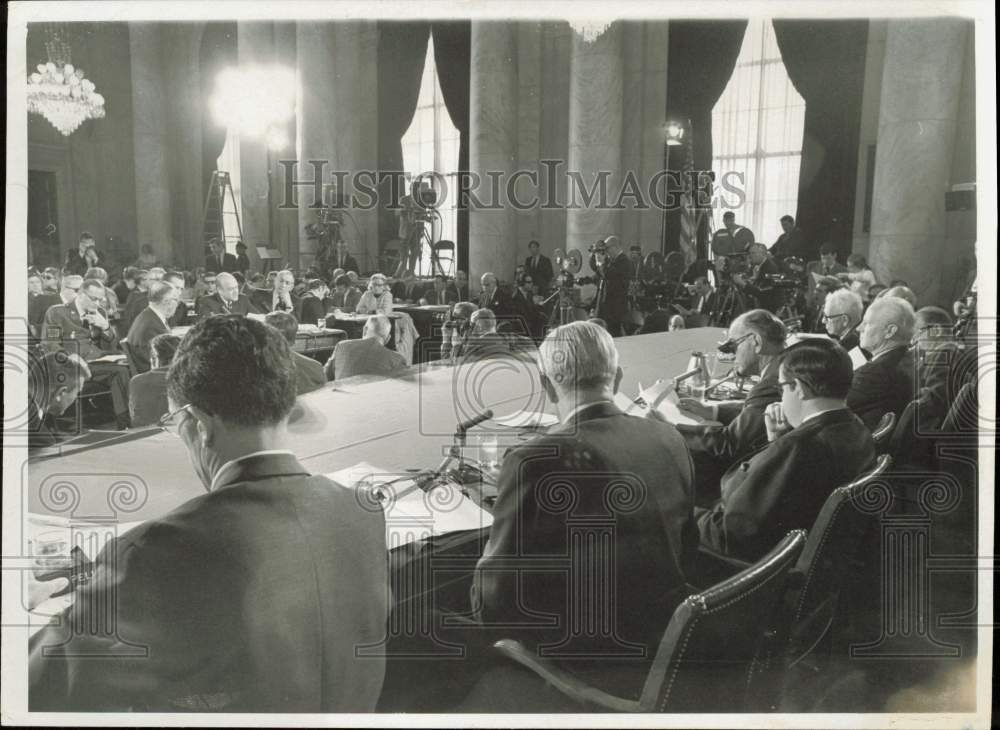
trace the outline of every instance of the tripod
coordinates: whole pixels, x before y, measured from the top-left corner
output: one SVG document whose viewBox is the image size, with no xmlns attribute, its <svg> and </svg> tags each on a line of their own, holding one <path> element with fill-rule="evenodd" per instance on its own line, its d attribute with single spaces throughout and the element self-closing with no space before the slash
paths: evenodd
<svg viewBox="0 0 1000 730">
<path fill-rule="evenodd" d="M 717 292 L 717 299 L 719 303 L 710 316 L 710 326 L 721 327 L 726 327 L 740 314 L 746 310 L 744 296 L 734 284 L 727 278 L 720 283 Z"/>
</svg>

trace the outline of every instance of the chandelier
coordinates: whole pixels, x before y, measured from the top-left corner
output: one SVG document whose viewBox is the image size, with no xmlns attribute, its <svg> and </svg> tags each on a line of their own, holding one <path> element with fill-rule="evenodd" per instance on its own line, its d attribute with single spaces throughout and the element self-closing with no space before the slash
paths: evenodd
<svg viewBox="0 0 1000 730">
<path fill-rule="evenodd" d="M 568 21 L 571 27 L 578 36 L 586 43 L 593 43 L 605 33 L 614 21 L 606 19 L 602 20 L 588 19 Z"/>
<path fill-rule="evenodd" d="M 104 97 L 96 91 L 94 83 L 86 78 L 83 70 L 73 67 L 70 47 L 66 37 L 66 31 L 55 27 L 49 27 L 45 44 L 48 61 L 37 65 L 37 71 L 30 74 L 27 83 L 27 108 L 29 112 L 42 115 L 61 133 L 66 136 L 70 135 L 87 119 L 104 118 Z"/>
</svg>

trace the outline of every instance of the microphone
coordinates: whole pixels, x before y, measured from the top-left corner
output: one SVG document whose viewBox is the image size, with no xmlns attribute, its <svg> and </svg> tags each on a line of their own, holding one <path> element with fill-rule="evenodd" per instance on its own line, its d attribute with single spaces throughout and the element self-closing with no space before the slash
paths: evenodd
<svg viewBox="0 0 1000 730">
<path fill-rule="evenodd" d="M 458 424 L 456 428 L 456 434 L 463 435 L 467 431 L 483 422 L 487 421 L 493 417 L 493 410 L 487 409 L 486 411 Z"/>
</svg>

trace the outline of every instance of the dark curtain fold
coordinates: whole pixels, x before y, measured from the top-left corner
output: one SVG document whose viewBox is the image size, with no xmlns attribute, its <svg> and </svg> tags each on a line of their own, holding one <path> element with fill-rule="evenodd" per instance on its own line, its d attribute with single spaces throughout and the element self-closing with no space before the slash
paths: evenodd
<svg viewBox="0 0 1000 730">
<path fill-rule="evenodd" d="M 694 170 L 710 170 L 712 163 L 712 110 L 724 91 L 732 75 L 742 44 L 748 20 L 709 21 L 695 20 L 672 20 L 669 25 L 669 39 L 667 85 L 667 119 L 690 120 Z M 679 250 L 680 224 L 680 212 L 675 210 L 666 214 L 666 251 Z M 667 163 L 670 170 L 682 171 L 685 157 L 683 147 L 671 147 Z M 708 233 L 707 229 L 699 231 L 699 244 L 703 243 Z"/>
<path fill-rule="evenodd" d="M 457 21 L 435 21 L 432 27 L 435 62 L 444 102 L 452 122 L 460 134 L 458 173 L 467 173 L 469 169 L 470 92 L 471 56 L 471 20 Z M 469 214 L 466 197 L 461 194 L 458 203 L 456 242 L 460 251 L 467 246 L 469 235 Z M 448 195 L 459 195 L 457 180 Z"/>
<path fill-rule="evenodd" d="M 382 21 L 378 23 L 377 79 L 378 85 L 379 234 L 380 248 L 387 241 L 397 237 L 398 223 L 392 206 L 402 194 L 402 188 L 393 191 L 392 175 L 404 171 L 401 139 L 412 122 L 417 105 L 431 24 L 421 21 L 402 22 Z"/>
<path fill-rule="evenodd" d="M 806 102 L 803 148 L 796 219 L 815 255 L 823 242 L 832 242 L 843 256 L 851 252 L 852 242 L 861 109 L 868 26 L 868 20 L 773 20 L 775 35 L 789 79 Z"/>
<path fill-rule="evenodd" d="M 202 36 L 199 55 L 199 63 L 201 94 L 203 100 L 209 100 L 215 88 L 217 75 L 224 67 L 237 65 L 237 26 L 235 22 L 207 23 Z M 210 107 L 207 102 L 203 107 L 201 123 L 202 139 L 202 167 L 203 195 L 207 195 L 213 172 L 217 169 L 217 160 L 225 145 L 227 134 L 226 128 L 216 122 L 212 115 Z"/>
</svg>

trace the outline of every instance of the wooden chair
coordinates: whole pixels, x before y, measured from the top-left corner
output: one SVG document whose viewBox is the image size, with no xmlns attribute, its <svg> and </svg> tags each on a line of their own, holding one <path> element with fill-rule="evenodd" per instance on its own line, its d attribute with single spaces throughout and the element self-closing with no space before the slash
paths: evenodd
<svg viewBox="0 0 1000 730">
<path fill-rule="evenodd" d="M 804 530 L 790 531 L 774 549 L 758 562 L 725 581 L 685 599 L 676 609 L 665 631 L 638 699 L 620 697 L 593 686 L 514 640 L 504 639 L 493 645 L 501 654 L 532 672 L 586 711 L 600 710 L 626 712 L 740 711 L 759 705 L 750 689 L 761 655 L 767 653 L 766 644 L 774 639 L 775 627 L 771 620 L 786 590 L 787 575 L 800 556 L 806 541 Z"/>
<path fill-rule="evenodd" d="M 876 452 L 880 454 L 886 453 L 896 425 L 896 414 L 893 412 L 887 412 L 880 419 L 872 433 L 876 448 Z"/>
</svg>

